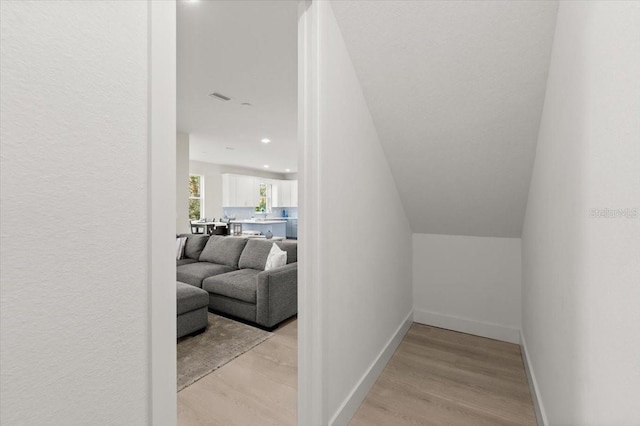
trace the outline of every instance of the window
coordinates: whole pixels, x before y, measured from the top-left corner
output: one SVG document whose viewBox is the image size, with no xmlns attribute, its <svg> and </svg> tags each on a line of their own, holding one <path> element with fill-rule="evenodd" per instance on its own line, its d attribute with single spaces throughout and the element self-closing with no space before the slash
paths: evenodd
<svg viewBox="0 0 640 426">
<path fill-rule="evenodd" d="M 204 180 L 203 176 L 195 175 L 190 175 L 189 180 L 189 216 L 190 220 L 198 220 L 204 218 Z"/>
<path fill-rule="evenodd" d="M 255 210 L 259 212 L 271 213 L 272 203 L 271 197 L 272 191 L 272 185 L 270 184 L 260 183 L 259 188 L 259 203 Z"/>
</svg>

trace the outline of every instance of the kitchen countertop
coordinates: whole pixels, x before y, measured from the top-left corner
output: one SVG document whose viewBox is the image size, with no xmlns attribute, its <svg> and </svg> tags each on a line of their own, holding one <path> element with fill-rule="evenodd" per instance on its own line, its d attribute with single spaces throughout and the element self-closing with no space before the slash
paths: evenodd
<svg viewBox="0 0 640 426">
<path fill-rule="evenodd" d="M 275 224 L 286 223 L 286 220 L 282 219 L 283 220 L 275 219 L 258 220 L 250 219 L 247 219 L 243 220 L 232 220 L 229 222 L 233 223 L 254 224 L 262 225 L 263 223 L 264 225 Z"/>
</svg>

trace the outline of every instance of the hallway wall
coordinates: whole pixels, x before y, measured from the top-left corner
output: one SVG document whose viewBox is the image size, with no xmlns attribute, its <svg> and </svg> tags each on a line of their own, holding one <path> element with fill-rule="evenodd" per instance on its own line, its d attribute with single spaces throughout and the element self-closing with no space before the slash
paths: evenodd
<svg viewBox="0 0 640 426">
<path fill-rule="evenodd" d="M 321 284 L 325 291 L 323 326 L 326 339 L 326 411 L 328 424 L 345 425 L 364 397 L 410 324 L 412 307 L 411 259 L 411 231 L 393 178 L 362 91 L 329 2 L 319 2 L 320 20 L 319 34 L 318 81 L 320 86 L 318 120 L 320 205 L 325 206 L 320 213 L 322 231 L 319 235 Z M 380 219 L 389 219 L 388 227 Z M 372 213 L 358 214 L 366 210 Z"/>
<path fill-rule="evenodd" d="M 521 240 L 517 238 L 501 238 L 413 233 L 413 295 L 414 317 L 416 322 L 515 343 L 520 343 L 521 313 Z"/>
<path fill-rule="evenodd" d="M 522 241 L 523 265 L 523 335 L 548 425 L 637 425 L 640 421 L 638 390 L 640 385 L 640 162 L 640 4 L 636 2 L 583 2 L 560 2 L 550 70 Z"/>
<path fill-rule="evenodd" d="M 1 220 L 0 289 L 0 425 L 77 425 L 100 424 L 139 425 L 150 424 L 150 417 L 148 243 L 148 7 L 147 2 L 113 2 L 1 1 L 0 6 L 1 32 L 0 65 L 1 117 L 0 216 Z"/>
</svg>

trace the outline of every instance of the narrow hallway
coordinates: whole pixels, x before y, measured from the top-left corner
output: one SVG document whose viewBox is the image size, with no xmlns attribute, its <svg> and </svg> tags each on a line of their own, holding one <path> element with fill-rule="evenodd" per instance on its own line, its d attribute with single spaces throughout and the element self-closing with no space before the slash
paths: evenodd
<svg viewBox="0 0 640 426">
<path fill-rule="evenodd" d="M 414 323 L 351 421 L 350 426 L 417 425 L 527 425 L 536 426 L 536 421 L 519 345 L 499 341 Z"/>
</svg>

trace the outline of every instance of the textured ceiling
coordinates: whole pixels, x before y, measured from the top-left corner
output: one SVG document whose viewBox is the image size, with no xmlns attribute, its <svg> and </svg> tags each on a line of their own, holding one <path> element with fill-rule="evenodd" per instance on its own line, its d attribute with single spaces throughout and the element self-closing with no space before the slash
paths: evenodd
<svg viewBox="0 0 640 426">
<path fill-rule="evenodd" d="M 340 1 L 331 3 L 357 73 L 414 232 L 520 238 L 543 103 L 558 3 L 542 1 Z"/>
<path fill-rule="evenodd" d="M 190 134 L 190 159 L 208 162 L 262 169 L 265 164 L 270 166 L 269 170 L 277 172 L 297 171 L 297 1 L 284 1 L 261 0 L 257 1 L 219 1 L 177 2 L 177 123 L 179 131 Z M 230 102 L 223 102 L 209 96 L 214 91 L 232 98 Z M 259 143 L 263 137 L 273 140 L 270 144 Z M 246 101 L 253 106 L 241 106 Z"/>
</svg>

